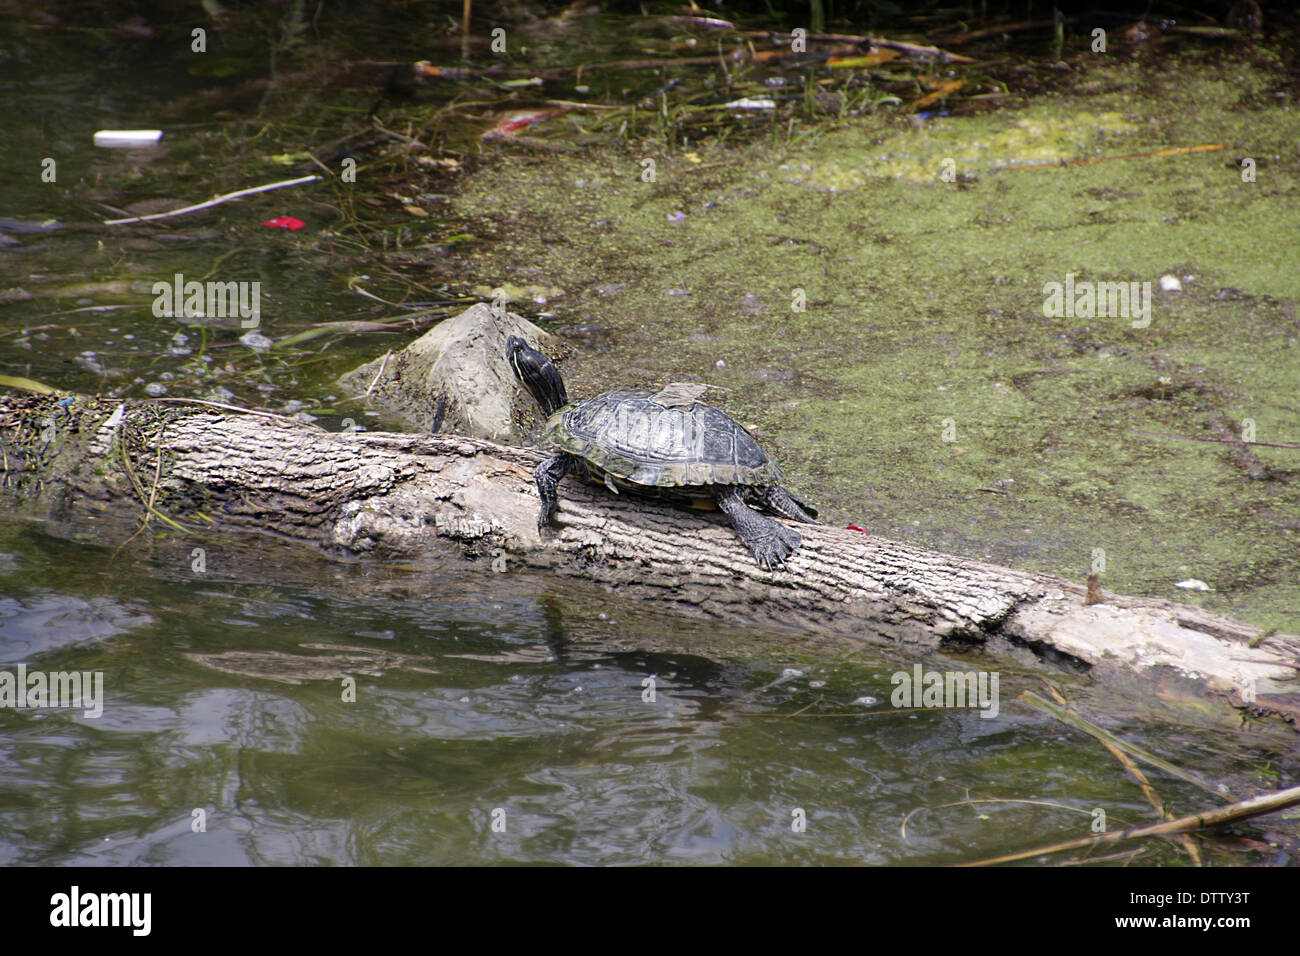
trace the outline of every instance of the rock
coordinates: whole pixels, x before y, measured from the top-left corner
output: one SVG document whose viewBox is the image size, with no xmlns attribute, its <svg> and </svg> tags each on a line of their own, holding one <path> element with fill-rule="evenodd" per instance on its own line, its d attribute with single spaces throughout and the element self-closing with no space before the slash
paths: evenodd
<svg viewBox="0 0 1300 956">
<path fill-rule="evenodd" d="M 339 385 L 352 395 L 365 397 L 365 405 L 405 421 L 414 430 L 428 433 L 439 419 L 439 432 L 500 441 L 518 438 L 513 415 L 514 406 L 531 407 L 517 384 L 506 360 L 505 342 L 509 335 L 518 335 L 533 344 L 544 347 L 555 338 L 521 316 L 507 312 L 498 317 L 492 308 L 480 302 L 457 316 L 440 323 L 404 349 L 363 365 L 339 378 Z"/>
</svg>

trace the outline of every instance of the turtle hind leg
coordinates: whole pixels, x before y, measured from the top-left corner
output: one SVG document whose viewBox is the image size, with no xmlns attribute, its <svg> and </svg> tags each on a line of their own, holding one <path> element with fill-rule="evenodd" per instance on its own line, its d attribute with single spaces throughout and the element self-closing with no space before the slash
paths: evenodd
<svg viewBox="0 0 1300 956">
<path fill-rule="evenodd" d="M 817 524 L 818 511 L 795 497 L 780 485 L 773 485 L 763 491 L 758 499 L 761 506 L 774 513 L 790 519 L 806 523 Z"/>
<path fill-rule="evenodd" d="M 539 532 L 552 522 L 558 505 L 557 485 L 573 467 L 574 461 L 571 455 L 564 453 L 547 460 L 538 466 L 535 472 L 536 483 L 541 503 L 538 524 Z"/>
<path fill-rule="evenodd" d="M 780 567 L 801 542 L 801 536 L 796 532 L 756 512 L 745 503 L 742 491 L 736 486 L 726 486 L 717 492 L 718 507 L 728 515 L 742 540 L 765 571 Z"/>
</svg>

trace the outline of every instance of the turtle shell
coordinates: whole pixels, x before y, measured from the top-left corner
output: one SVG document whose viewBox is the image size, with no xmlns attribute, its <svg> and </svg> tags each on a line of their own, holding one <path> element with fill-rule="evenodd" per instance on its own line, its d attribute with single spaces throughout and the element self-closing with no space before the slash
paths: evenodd
<svg viewBox="0 0 1300 956">
<path fill-rule="evenodd" d="M 779 482 L 780 474 L 775 462 L 769 459 L 752 435 L 726 413 L 714 407 L 695 400 L 697 386 L 674 384 L 660 390 L 620 389 L 561 408 L 546 421 L 545 438 L 557 448 L 585 460 L 598 471 L 646 487 L 673 487 L 721 484 L 768 486 Z"/>
</svg>

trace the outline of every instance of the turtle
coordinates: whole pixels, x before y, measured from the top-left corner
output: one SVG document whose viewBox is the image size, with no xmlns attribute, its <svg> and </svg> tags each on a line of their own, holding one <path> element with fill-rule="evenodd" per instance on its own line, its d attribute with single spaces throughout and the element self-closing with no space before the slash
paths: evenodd
<svg viewBox="0 0 1300 956">
<path fill-rule="evenodd" d="M 558 453 L 538 466 L 534 475 L 541 502 L 538 524 L 539 532 L 552 523 L 558 506 L 557 486 L 567 473 L 604 485 L 616 494 L 626 492 L 724 512 L 759 565 L 766 570 L 780 568 L 803 540 L 798 532 L 759 513 L 755 508 L 799 522 L 816 524 L 817 511 L 781 487 L 779 468 L 747 430 L 722 410 L 698 400 L 707 386 L 676 382 L 659 389 L 619 388 L 580 402 L 570 403 L 561 375 L 548 357 L 514 334 L 507 339 L 507 359 L 516 377 L 547 416 L 542 439 Z"/>
</svg>

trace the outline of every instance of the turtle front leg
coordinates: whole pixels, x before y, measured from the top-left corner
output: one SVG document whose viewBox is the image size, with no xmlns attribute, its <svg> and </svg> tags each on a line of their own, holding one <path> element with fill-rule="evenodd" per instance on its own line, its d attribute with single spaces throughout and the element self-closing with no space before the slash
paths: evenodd
<svg viewBox="0 0 1300 956">
<path fill-rule="evenodd" d="M 574 465 L 573 457 L 565 452 L 542 463 L 535 471 L 535 477 L 541 504 L 538 522 L 539 532 L 552 522 L 558 505 L 557 488 L 558 484 Z"/>
<path fill-rule="evenodd" d="M 761 567 L 767 570 L 780 567 L 801 542 L 801 536 L 796 532 L 756 512 L 746 504 L 740 488 L 733 486 L 727 486 L 717 492 L 716 497 L 719 508 L 728 515 L 742 540 L 749 549 Z"/>
</svg>

